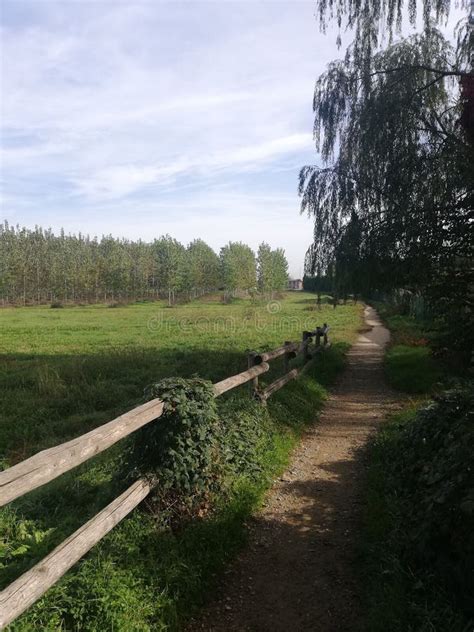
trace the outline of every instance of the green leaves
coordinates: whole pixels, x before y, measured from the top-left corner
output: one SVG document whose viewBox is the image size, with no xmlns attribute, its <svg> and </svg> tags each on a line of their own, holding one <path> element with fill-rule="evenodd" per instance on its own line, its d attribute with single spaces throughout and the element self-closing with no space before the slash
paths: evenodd
<svg viewBox="0 0 474 632">
<path fill-rule="evenodd" d="M 413 422 L 407 424 L 400 434 L 389 468 L 390 486 L 397 497 L 404 523 L 404 531 L 411 541 L 406 551 L 409 563 L 419 568 L 430 568 L 445 585 L 465 612 L 473 614 L 472 588 L 474 584 L 474 469 L 473 465 L 474 427 L 474 390 L 471 384 L 450 390 L 436 397 L 435 401 L 420 411 Z"/>
<path fill-rule="evenodd" d="M 272 297 L 274 292 L 282 292 L 288 287 L 288 263 L 283 249 L 272 250 L 268 244 L 262 242 L 259 247 L 257 257 L 257 283 L 259 291 L 263 294 Z"/>
<path fill-rule="evenodd" d="M 323 166 L 307 166 L 300 171 L 301 212 L 314 217 L 314 243 L 307 252 L 306 272 L 325 274 L 335 261 L 335 291 L 370 294 L 374 292 L 404 288 L 428 294 L 428 299 L 445 314 L 446 321 L 466 322 L 472 313 L 472 271 L 469 267 L 474 184 L 474 148 L 460 122 L 463 104 L 460 96 L 459 77 L 466 77 L 471 67 L 460 43 L 456 47 L 432 24 L 449 12 L 450 2 L 423 1 L 425 27 L 423 32 L 400 40 L 382 50 L 378 50 L 378 28 L 385 21 L 390 29 L 396 24 L 404 3 L 389 0 L 352 2 L 337 0 L 325 2 L 318 2 L 321 20 L 344 17 L 355 29 L 355 41 L 342 60 L 332 62 L 316 83 L 313 106 L 315 114 L 314 133 L 317 148 L 323 159 Z M 411 18 L 415 19 L 417 2 L 411 2 Z"/>
<path fill-rule="evenodd" d="M 403 20 L 408 17 L 410 25 L 417 26 L 417 17 L 421 17 L 424 28 L 430 28 L 433 24 L 442 23 L 446 20 L 454 3 L 450 0 L 406 0 L 345 0 L 317 0 L 316 4 L 321 30 L 324 32 L 329 22 L 335 22 L 339 28 L 338 43 L 341 39 L 341 31 L 349 30 L 356 35 L 353 46 L 355 58 L 359 61 L 371 56 L 388 35 L 388 40 L 391 41 L 395 33 L 400 34 Z"/>
<path fill-rule="evenodd" d="M 220 250 L 220 256 L 222 279 L 225 288 L 227 292 L 233 293 L 237 290 L 250 290 L 256 287 L 256 264 L 255 255 L 250 247 L 240 242 L 230 242 Z"/>
<path fill-rule="evenodd" d="M 225 494 L 225 490 L 231 487 L 236 478 L 242 475 L 256 480 L 262 469 L 262 455 L 271 451 L 273 443 L 273 433 L 268 411 L 257 402 L 236 397 L 222 403 L 218 414 L 212 383 L 198 378 L 187 379 L 167 378 L 150 387 L 148 394 L 149 398 L 160 397 L 165 403 L 164 415 L 135 434 L 122 471 L 134 478 L 145 476 L 157 483 L 152 503 L 156 514 L 160 514 L 160 520 L 165 523 L 180 524 L 191 516 L 201 516 L 211 510 L 217 496 Z"/>
<path fill-rule="evenodd" d="M 182 289 L 184 286 L 186 271 L 186 248 L 175 239 L 167 235 L 153 242 L 152 248 L 154 263 L 154 268 L 156 271 L 156 285 L 162 291 L 168 292 L 168 300 L 170 305 L 172 304 L 175 292 Z"/>
<path fill-rule="evenodd" d="M 16 517 L 14 511 L 4 510 L 0 523 L 2 536 L 0 540 L 0 569 L 8 568 L 9 564 L 16 558 L 19 560 L 28 559 L 34 559 L 47 549 L 47 538 L 54 532 L 54 528 L 40 529 L 33 520 L 15 520 Z"/>
<path fill-rule="evenodd" d="M 202 291 L 206 290 L 215 289 L 219 287 L 221 280 L 219 263 L 219 259 L 215 252 L 202 240 L 197 239 L 190 243 L 187 249 L 187 272 L 185 281 L 189 289 Z"/>
<path fill-rule="evenodd" d="M 161 398 L 165 405 L 163 415 L 136 434 L 125 466 L 131 468 L 133 477 L 145 476 L 158 482 L 157 494 L 163 507 L 174 505 L 176 510 L 186 506 L 189 512 L 195 510 L 212 490 L 215 478 L 215 460 L 218 419 L 212 383 L 198 378 L 187 379 L 177 378 L 166 378 L 148 388 L 148 398 Z"/>
</svg>

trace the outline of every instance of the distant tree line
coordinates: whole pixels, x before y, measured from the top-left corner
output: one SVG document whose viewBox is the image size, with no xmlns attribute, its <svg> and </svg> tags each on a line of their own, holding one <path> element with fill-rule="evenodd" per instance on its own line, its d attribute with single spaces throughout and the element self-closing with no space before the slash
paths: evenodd
<svg viewBox="0 0 474 632">
<path fill-rule="evenodd" d="M 223 289 L 229 297 L 241 292 L 260 292 L 269 295 L 286 289 L 288 280 L 288 266 L 283 249 L 272 250 L 268 244 L 261 243 L 257 257 L 250 247 L 240 242 L 230 242 L 222 248 L 219 255 L 201 239 L 194 240 L 186 247 L 168 234 L 150 242 L 114 238 L 110 235 L 97 239 L 87 235 L 55 234 L 50 230 L 37 227 L 33 230 L 11 226 L 5 221 L 0 227 L 0 300 L 5 304 L 38 304 L 50 302 L 92 302 L 142 300 L 166 297 L 171 305 L 180 294 L 190 299 L 214 290 Z"/>
</svg>

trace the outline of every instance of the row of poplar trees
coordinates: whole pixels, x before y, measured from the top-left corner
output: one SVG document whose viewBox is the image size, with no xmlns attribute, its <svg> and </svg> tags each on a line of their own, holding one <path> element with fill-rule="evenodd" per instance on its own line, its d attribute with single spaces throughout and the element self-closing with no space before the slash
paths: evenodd
<svg viewBox="0 0 474 632">
<path fill-rule="evenodd" d="M 37 227 L 33 230 L 10 226 L 5 222 L 0 228 L 0 299 L 3 304 L 36 304 L 52 302 L 95 302 L 152 299 L 165 296 L 171 305 L 178 296 L 193 298 L 213 290 L 224 289 L 229 296 L 242 292 L 260 292 L 270 294 L 287 289 L 288 266 L 283 249 L 272 250 L 265 242 L 261 244 L 256 255 L 250 247 L 240 242 L 231 242 L 222 248 L 219 255 L 201 239 L 194 240 L 186 247 L 167 234 L 149 243 L 104 236 L 100 239 L 82 235 L 66 235 L 63 230 L 59 235 Z"/>
</svg>

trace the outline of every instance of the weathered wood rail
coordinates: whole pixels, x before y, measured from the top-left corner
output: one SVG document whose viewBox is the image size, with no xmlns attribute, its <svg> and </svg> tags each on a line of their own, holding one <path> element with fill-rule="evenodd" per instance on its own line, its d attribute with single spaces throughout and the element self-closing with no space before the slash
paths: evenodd
<svg viewBox="0 0 474 632">
<path fill-rule="evenodd" d="M 150 482 L 142 478 L 135 482 L 118 497 L 66 539 L 42 560 L 0 592 L 0 630 L 12 622 L 34 603 L 111 530 L 146 498 L 152 488 Z M 157 419 L 162 415 L 164 406 L 162 400 L 154 399 L 75 439 L 42 451 L 0 473 L 0 507 L 47 483 L 107 449 L 136 430 Z M 250 352 L 249 357 L 249 369 L 214 384 L 215 398 L 248 382 L 252 383 L 251 394 L 264 403 L 274 393 L 302 373 L 305 367 L 289 370 L 289 361 L 301 353 L 305 363 L 314 355 L 323 350 L 320 341 L 324 336 L 324 347 L 329 345 L 327 335 L 329 328 L 326 324 L 312 332 L 303 332 L 302 343 L 288 342 L 283 346 L 271 351 L 260 353 Z M 263 389 L 259 387 L 259 377 L 270 370 L 269 362 L 284 355 L 285 374 Z M 317 340 L 314 349 L 310 351 L 310 345 L 313 338 Z"/>
<path fill-rule="evenodd" d="M 110 447 L 123 438 L 150 422 L 161 416 L 163 409 L 163 402 L 158 399 L 154 399 L 83 435 L 65 443 L 42 451 L 14 466 L 0 473 L 0 507 L 32 490 L 47 483 Z"/>
</svg>

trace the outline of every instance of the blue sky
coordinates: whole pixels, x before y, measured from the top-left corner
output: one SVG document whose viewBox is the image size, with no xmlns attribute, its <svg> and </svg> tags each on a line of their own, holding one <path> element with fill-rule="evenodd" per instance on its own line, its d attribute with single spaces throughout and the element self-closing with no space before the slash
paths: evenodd
<svg viewBox="0 0 474 632">
<path fill-rule="evenodd" d="M 314 17 L 313 1 L 162 1 L 0 0 L 2 29 L 1 102 L 2 137 L 1 172 L 2 187 L 1 216 L 12 223 L 100 235 L 104 233 L 148 240 L 168 232 L 184 243 L 200 236 L 217 250 L 229 240 L 242 240 L 255 248 L 263 240 L 286 249 L 292 276 L 301 275 L 304 253 L 312 238 L 311 220 L 300 216 L 297 183 L 300 166 L 318 162 L 312 138 L 312 95 L 315 78 L 337 54 L 334 31 L 322 36 Z"/>
</svg>

